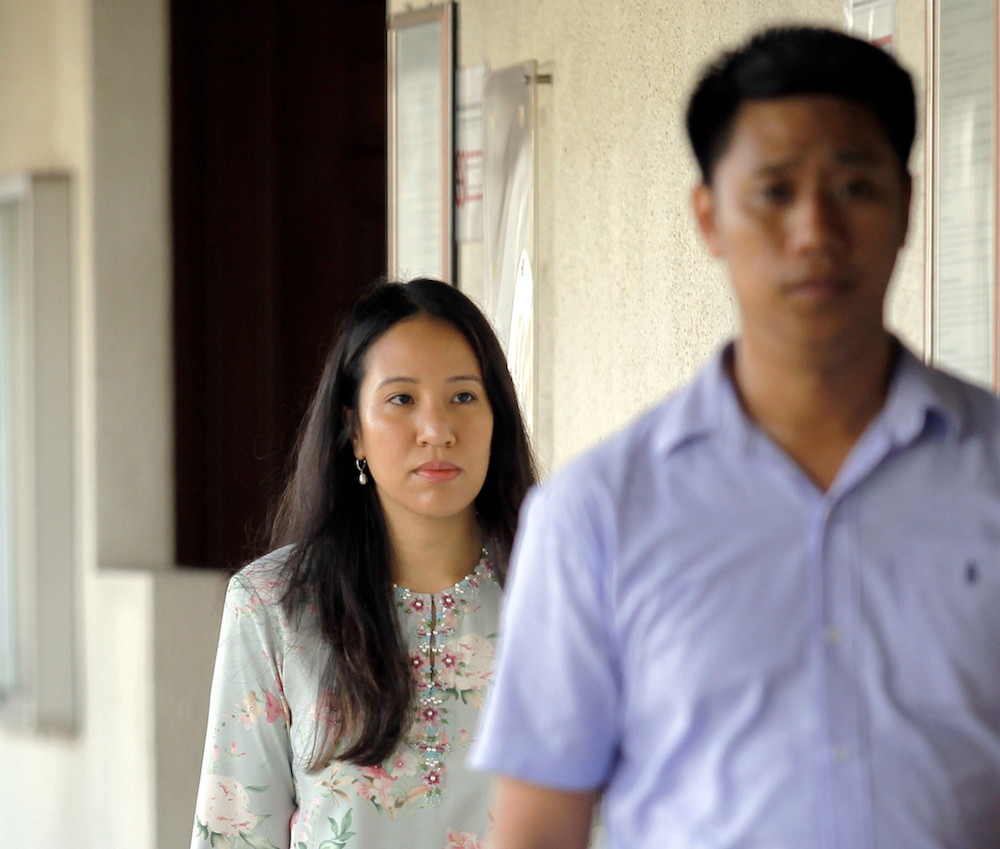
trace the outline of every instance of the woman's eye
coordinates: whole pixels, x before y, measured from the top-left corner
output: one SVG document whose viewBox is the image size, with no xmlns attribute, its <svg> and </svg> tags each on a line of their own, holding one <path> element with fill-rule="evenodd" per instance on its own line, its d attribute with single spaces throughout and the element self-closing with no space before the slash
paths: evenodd
<svg viewBox="0 0 1000 849">
<path fill-rule="evenodd" d="M 390 404 L 399 405 L 405 405 L 412 404 L 413 400 L 412 396 L 404 393 L 400 393 L 391 396 L 388 400 Z"/>
<path fill-rule="evenodd" d="M 453 400 L 461 404 L 469 403 L 476 400 L 476 395 L 470 391 L 463 391 L 458 393 L 454 396 Z"/>
</svg>

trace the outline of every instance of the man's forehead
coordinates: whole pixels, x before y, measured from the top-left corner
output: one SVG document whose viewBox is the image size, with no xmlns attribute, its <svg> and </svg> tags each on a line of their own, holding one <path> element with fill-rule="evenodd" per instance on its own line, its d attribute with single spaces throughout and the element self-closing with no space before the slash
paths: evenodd
<svg viewBox="0 0 1000 849">
<path fill-rule="evenodd" d="M 881 164 L 887 161 L 894 162 L 896 157 L 886 128 L 866 104 L 838 96 L 822 94 L 809 94 L 786 97 L 746 101 L 735 114 L 725 149 L 719 161 L 736 152 L 750 154 L 778 161 L 819 151 L 833 161 L 847 165 Z"/>
</svg>

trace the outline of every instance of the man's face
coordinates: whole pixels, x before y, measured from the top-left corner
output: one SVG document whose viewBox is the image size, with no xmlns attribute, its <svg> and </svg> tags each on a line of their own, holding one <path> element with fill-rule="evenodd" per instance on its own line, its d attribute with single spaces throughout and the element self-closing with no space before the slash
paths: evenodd
<svg viewBox="0 0 1000 849">
<path fill-rule="evenodd" d="M 883 334 L 883 301 L 899 250 L 905 241 L 911 184 L 880 123 L 865 106 L 840 97 L 808 95 L 746 103 L 737 114 L 728 147 L 716 164 L 712 186 L 699 185 L 694 194 L 695 211 L 704 238 L 712 254 L 726 262 L 740 309 L 743 339 L 779 350 L 827 350 L 832 346 L 852 346 Z"/>
</svg>

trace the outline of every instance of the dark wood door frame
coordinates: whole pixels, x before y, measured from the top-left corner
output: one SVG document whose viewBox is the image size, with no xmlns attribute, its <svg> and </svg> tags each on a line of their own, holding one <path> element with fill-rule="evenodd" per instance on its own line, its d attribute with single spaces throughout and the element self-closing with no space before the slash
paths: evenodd
<svg viewBox="0 0 1000 849">
<path fill-rule="evenodd" d="M 176 544 L 178 564 L 232 568 L 260 551 L 268 508 L 280 488 L 295 433 L 340 316 L 359 290 L 385 271 L 385 5 L 381 0 L 171 0 L 171 172 L 174 297 Z"/>
</svg>

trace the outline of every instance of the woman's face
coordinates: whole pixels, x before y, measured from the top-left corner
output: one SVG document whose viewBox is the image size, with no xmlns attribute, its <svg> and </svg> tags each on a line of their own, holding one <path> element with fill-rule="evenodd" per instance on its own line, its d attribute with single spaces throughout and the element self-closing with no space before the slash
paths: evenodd
<svg viewBox="0 0 1000 849">
<path fill-rule="evenodd" d="M 400 321 L 383 334 L 368 350 L 360 390 L 353 443 L 355 456 L 367 460 L 369 472 L 390 528 L 417 519 L 445 520 L 458 517 L 466 520 L 483 485 L 489 465 L 494 418 L 476 356 L 462 334 L 446 322 L 424 315 Z"/>
</svg>

